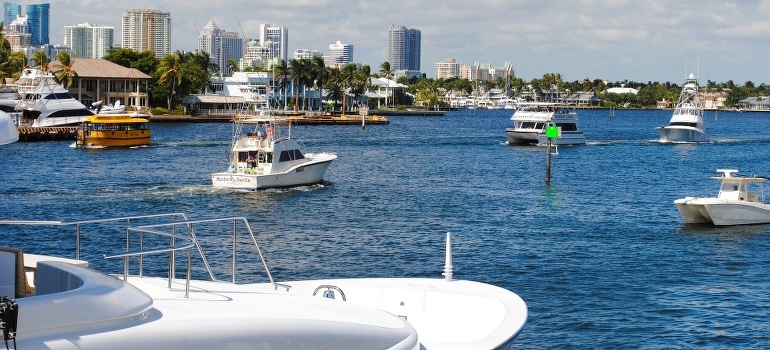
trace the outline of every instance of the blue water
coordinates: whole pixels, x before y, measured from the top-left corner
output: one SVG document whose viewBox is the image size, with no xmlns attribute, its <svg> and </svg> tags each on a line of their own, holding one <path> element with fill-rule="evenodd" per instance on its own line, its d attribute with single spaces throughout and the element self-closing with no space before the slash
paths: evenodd
<svg viewBox="0 0 770 350">
<path fill-rule="evenodd" d="M 225 170 L 231 131 L 230 124 L 153 124 L 153 145 L 134 149 L 74 149 L 68 141 L 14 144 L 0 148 L 0 216 L 5 219 L 70 220 L 182 211 L 196 218 L 240 215 L 253 223 L 276 280 L 333 277 L 426 276 L 442 278 L 444 232 L 453 232 L 455 277 L 492 283 L 516 292 L 529 304 L 529 322 L 516 341 L 516 348 L 767 348 L 770 342 L 770 225 L 724 228 L 683 225 L 672 202 L 678 197 L 714 195 L 718 184 L 710 178 L 717 168 L 738 168 L 743 173 L 770 175 L 770 113 L 707 113 L 707 131 L 716 142 L 702 145 L 658 145 L 655 127 L 666 124 L 670 111 L 617 111 L 613 118 L 608 111 L 578 111 L 589 143 L 584 146 L 560 148 L 552 158 L 551 185 L 545 186 L 545 149 L 541 147 L 513 147 L 506 145 L 504 129 L 510 125 L 510 111 L 455 111 L 443 117 L 391 117 L 391 125 L 351 126 L 299 126 L 292 129 L 293 136 L 302 139 L 308 151 L 335 151 L 339 157 L 327 171 L 326 184 L 241 194 L 210 188 L 210 173 Z M 0 227 L 0 244 L 17 246 L 34 253 L 54 252 L 73 247 L 72 228 L 39 230 Z M 120 232 L 113 236 L 88 238 L 94 241 L 120 240 Z"/>
</svg>

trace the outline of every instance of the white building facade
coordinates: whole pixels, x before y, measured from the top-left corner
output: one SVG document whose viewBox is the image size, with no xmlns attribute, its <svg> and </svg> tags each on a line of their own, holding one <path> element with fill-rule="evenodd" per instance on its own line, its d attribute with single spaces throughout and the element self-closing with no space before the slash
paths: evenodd
<svg viewBox="0 0 770 350">
<path fill-rule="evenodd" d="M 99 26 L 89 23 L 85 23 L 72 26 L 64 26 L 64 46 L 70 47 L 73 55 L 79 58 L 102 58 L 109 50 L 113 46 L 114 34 L 114 28 L 110 26 Z"/>
<path fill-rule="evenodd" d="M 146 51 L 150 51 L 154 52 L 156 57 L 161 58 L 167 54 L 171 53 L 171 13 L 154 9 L 133 9 L 131 10 L 125 10 L 122 17 L 122 27 L 121 44 L 123 48 L 129 48 L 139 52 Z"/>
</svg>

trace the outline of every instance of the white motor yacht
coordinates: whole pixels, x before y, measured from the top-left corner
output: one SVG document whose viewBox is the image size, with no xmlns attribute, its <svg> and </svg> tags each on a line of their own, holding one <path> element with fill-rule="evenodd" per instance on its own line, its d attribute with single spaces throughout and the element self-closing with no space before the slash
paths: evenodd
<svg viewBox="0 0 770 350">
<path fill-rule="evenodd" d="M 506 128 L 507 141 L 509 145 L 546 145 L 547 141 L 545 128 L 549 125 L 559 127 L 559 137 L 551 141 L 556 145 L 581 145 L 586 143 L 583 131 L 578 128 L 578 118 L 574 108 L 562 104 L 550 102 L 521 102 L 516 105 L 516 110 L 511 117 L 513 128 Z"/>
<path fill-rule="evenodd" d="M 231 147 L 228 170 L 211 174 L 213 187 L 250 191 L 269 188 L 299 186 L 321 183 L 325 173 L 331 162 L 337 158 L 336 154 L 326 152 L 318 153 L 303 153 L 298 142 L 291 137 L 291 126 L 288 119 L 270 115 L 268 111 L 257 111 L 254 102 L 258 99 L 250 99 L 247 95 L 244 111 L 235 117 L 233 142 Z M 288 131 L 287 135 L 282 134 L 284 126 Z"/>
<path fill-rule="evenodd" d="M 82 122 L 89 116 L 95 114 L 73 97 L 65 88 L 55 81 L 54 75 L 50 72 L 43 72 L 38 69 L 26 68 L 16 83 L 19 93 L 22 97 L 15 108 L 22 113 L 20 124 L 36 127 L 44 127 L 76 125 Z"/>
<path fill-rule="evenodd" d="M 69 222 L 49 221 L 0 221 L 2 225 L 50 225 L 71 227 L 75 233 L 75 256 L 36 255 L 16 249 L 0 247 L 0 295 L 11 296 L 0 300 L 0 315 L 4 325 L 5 341 L 15 349 L 135 349 L 140 348 L 193 350 L 198 349 L 479 349 L 507 348 L 525 325 L 528 311 L 525 302 L 513 292 L 485 283 L 452 279 L 451 236 L 447 234 L 444 278 L 365 278 L 308 280 L 278 283 L 274 280 L 248 221 L 239 217 L 190 220 L 185 214 L 175 213 Z M 92 264 L 81 259 L 81 236 L 86 234 L 91 244 L 99 246 L 125 247 L 126 251 L 103 255 L 107 259 L 113 259 L 121 274 L 108 275 L 89 268 Z M 238 283 L 242 279 L 252 279 L 261 266 L 263 282 Z M 193 273 L 211 277 L 205 280 L 191 277 Z"/>
<path fill-rule="evenodd" d="M 770 205 L 765 202 L 763 186 L 766 178 L 755 176 L 735 176 L 739 171 L 735 169 L 717 169 L 723 175 L 712 178 L 722 182 L 717 197 L 687 197 L 675 200 L 674 202 L 683 220 L 688 224 L 712 224 L 716 226 L 721 226 L 770 223 Z"/>
<path fill-rule="evenodd" d="M 705 132 L 703 113 L 703 109 L 698 92 L 698 83 L 693 74 L 690 74 L 683 87 L 671 118 L 668 125 L 656 128 L 660 136 L 659 142 L 664 143 L 698 143 L 709 142 L 709 139 Z"/>
</svg>

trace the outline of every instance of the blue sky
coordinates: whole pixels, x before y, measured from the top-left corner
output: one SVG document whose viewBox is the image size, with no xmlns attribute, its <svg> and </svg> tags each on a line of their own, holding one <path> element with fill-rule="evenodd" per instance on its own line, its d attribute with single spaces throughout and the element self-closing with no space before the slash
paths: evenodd
<svg viewBox="0 0 770 350">
<path fill-rule="evenodd" d="M 770 51 L 770 0 L 686 0 L 676 1 L 654 0 L 446 0 L 439 1 L 411 0 L 338 0 L 291 0 L 285 1 L 237 0 L 215 1 L 149 0 L 122 1 L 102 0 L 51 1 L 51 44 L 63 43 L 63 26 L 87 22 L 115 28 L 116 41 L 120 40 L 122 10 L 137 8 L 151 8 L 172 12 L 172 49 L 177 50 L 196 50 L 197 31 L 212 19 L 224 30 L 244 33 L 246 37 L 256 37 L 260 23 L 269 23 L 289 28 L 289 49 L 314 49 L 328 54 L 328 45 L 337 41 L 354 45 L 354 60 L 371 65 L 374 72 L 387 59 L 388 29 L 394 24 L 422 30 L 422 51 L 421 70 L 430 77 L 435 76 L 435 63 L 448 57 L 470 66 L 478 62 L 498 68 L 511 61 L 516 76 L 526 80 L 540 78 L 547 73 L 561 73 L 565 80 L 598 79 L 681 83 L 689 72 L 696 73 L 702 82 L 709 80 L 720 82 L 731 80 L 740 85 L 750 80 L 755 84 L 770 83 L 769 55 Z"/>
</svg>

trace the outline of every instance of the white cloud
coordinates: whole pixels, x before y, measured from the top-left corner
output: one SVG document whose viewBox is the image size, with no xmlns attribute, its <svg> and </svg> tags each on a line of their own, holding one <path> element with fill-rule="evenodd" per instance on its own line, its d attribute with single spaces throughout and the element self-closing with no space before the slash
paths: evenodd
<svg viewBox="0 0 770 350">
<path fill-rule="evenodd" d="M 138 0 L 130 2 L 106 0 L 68 0 L 51 3 L 51 43 L 62 43 L 62 26 L 87 22 L 115 27 L 116 40 L 120 39 L 120 22 L 123 10 L 134 8 L 152 8 L 172 12 L 173 50 L 196 50 L 197 31 L 212 19 L 223 29 L 242 33 L 247 37 L 257 36 L 259 23 L 271 23 L 289 28 L 289 50 L 300 48 L 328 51 L 328 45 L 338 40 L 354 45 L 354 59 L 376 68 L 387 59 L 388 29 L 392 23 L 422 30 L 422 70 L 432 77 L 435 62 L 448 58 L 470 65 L 477 61 L 499 66 L 512 61 L 517 76 L 527 79 L 540 78 L 544 73 L 559 72 L 567 79 L 600 78 L 619 80 L 680 82 L 684 78 L 686 62 L 700 61 L 700 80 L 770 83 L 770 72 L 763 68 L 770 39 L 770 1 L 716 0 L 583 0 L 577 1 L 537 0 L 475 0 L 413 1 L 409 0 L 367 1 L 296 0 L 279 2 L 231 0 L 225 1 Z"/>
</svg>

